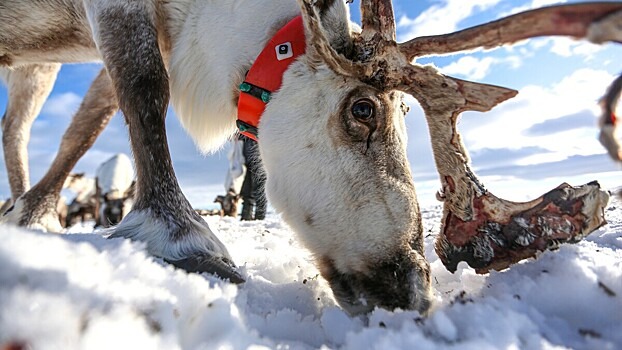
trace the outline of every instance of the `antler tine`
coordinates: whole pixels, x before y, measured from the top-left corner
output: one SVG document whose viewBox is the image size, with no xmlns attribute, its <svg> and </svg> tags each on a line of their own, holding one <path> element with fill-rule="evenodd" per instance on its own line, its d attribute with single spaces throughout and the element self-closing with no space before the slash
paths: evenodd
<svg viewBox="0 0 622 350">
<path fill-rule="evenodd" d="M 331 69 L 338 74 L 355 77 L 359 77 L 369 75 L 368 68 L 366 65 L 354 62 L 341 55 L 334 50 L 325 36 L 319 13 L 315 5 L 316 0 L 299 0 L 302 15 L 307 26 L 307 34 L 311 36 L 307 38 L 308 42 L 312 44 L 316 52 Z"/>
<path fill-rule="evenodd" d="M 451 113 L 456 114 L 467 110 L 485 112 L 490 110 L 500 103 L 515 96 L 518 91 L 503 87 L 467 81 L 440 74 L 432 66 L 405 65 L 402 69 L 402 80 L 396 88 L 412 95 L 421 103 L 423 108 L 432 111 L 443 111 L 450 110 Z"/>
<path fill-rule="evenodd" d="M 487 84 L 473 82 L 450 77 L 446 77 L 452 80 L 457 84 L 459 90 L 465 98 L 466 101 L 465 110 L 484 112 L 489 111 L 497 105 L 517 95 L 518 91 L 503 87 Z"/>
<path fill-rule="evenodd" d="M 362 0 L 361 3 L 362 27 L 364 33 L 369 31 L 374 32 L 378 32 L 382 34 L 386 40 L 396 40 L 396 29 L 393 9 L 391 0 Z"/>
<path fill-rule="evenodd" d="M 431 66 L 423 66 L 410 63 L 417 55 L 429 53 L 444 53 L 480 47 L 491 47 L 537 35 L 551 35 L 560 34 L 586 36 L 589 28 L 597 27 L 593 34 L 594 38 L 618 38 L 616 28 L 608 29 L 616 21 L 608 15 L 606 21 L 593 22 L 620 9 L 622 4 L 609 4 L 561 6 L 528 12 L 453 34 L 415 39 L 398 47 L 387 45 L 387 54 L 382 56 L 390 69 L 382 71 L 387 87 L 407 92 L 416 98 L 425 112 L 434 156 L 442 187 L 438 198 L 444 202 L 440 232 L 435 245 L 437 255 L 449 271 L 454 272 L 459 261 L 465 261 L 480 274 L 493 269 L 501 270 L 518 261 L 533 256 L 538 252 L 554 248 L 561 242 L 576 242 L 605 223 L 603 212 L 610 196 L 594 182 L 578 187 L 564 184 L 535 200 L 524 203 L 511 202 L 497 197 L 485 189 L 470 167 L 468 154 L 457 128 L 457 123 L 461 112 L 469 110 L 486 112 L 501 102 L 516 95 L 516 91 L 501 87 L 466 81 L 442 75 Z"/>
<path fill-rule="evenodd" d="M 622 10 L 622 2 L 601 2 L 599 3 L 580 3 L 554 6 L 523 12 L 488 23 L 445 35 L 427 36 L 416 38 L 399 45 L 400 51 L 411 61 L 417 57 L 428 55 L 444 54 L 480 48 L 487 49 L 515 42 L 533 37 L 558 35 L 582 38 L 587 36 L 591 24 L 606 16 Z"/>
<path fill-rule="evenodd" d="M 454 272 L 460 261 L 465 261 L 479 273 L 485 273 L 492 269 L 501 270 L 518 261 L 534 256 L 541 251 L 553 249 L 563 242 L 577 242 L 594 230 L 606 223 L 603 212 L 609 198 L 607 192 L 601 190 L 596 181 L 576 188 L 565 183 L 532 201 L 523 203 L 511 202 L 498 197 L 486 190 L 470 167 L 468 153 L 462 142 L 457 126 L 460 113 L 466 110 L 487 111 L 499 103 L 515 95 L 516 91 L 500 87 L 465 81 L 441 75 L 433 67 L 413 66 L 409 67 L 399 88 L 416 96 L 424 110 L 430 134 L 433 152 L 442 187 L 438 197 L 444 202 L 441 228 L 435 244 L 435 250 L 441 261 L 449 271 Z"/>
</svg>

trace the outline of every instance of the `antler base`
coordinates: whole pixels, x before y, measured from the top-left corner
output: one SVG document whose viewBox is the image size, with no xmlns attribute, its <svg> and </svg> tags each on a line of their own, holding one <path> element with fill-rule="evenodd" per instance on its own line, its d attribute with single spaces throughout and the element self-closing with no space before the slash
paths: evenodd
<svg viewBox="0 0 622 350">
<path fill-rule="evenodd" d="M 470 220 L 465 221 L 452 212 L 449 205 L 445 204 L 441 232 L 435 244 L 436 252 L 447 269 L 455 273 L 459 261 L 464 261 L 479 273 L 486 273 L 490 270 L 502 270 L 519 261 L 535 256 L 537 252 L 554 249 L 563 243 L 575 243 L 606 223 L 604 216 L 604 209 L 609 199 L 608 193 L 601 190 L 599 184 L 595 181 L 582 186 L 574 187 L 564 183 L 535 200 L 524 203 L 516 203 L 501 199 L 488 192 L 472 198 L 473 215 Z"/>
</svg>

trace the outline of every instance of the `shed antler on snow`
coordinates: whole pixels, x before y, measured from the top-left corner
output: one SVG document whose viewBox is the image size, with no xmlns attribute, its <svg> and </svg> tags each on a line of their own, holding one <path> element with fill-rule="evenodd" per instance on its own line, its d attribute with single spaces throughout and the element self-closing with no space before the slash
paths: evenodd
<svg viewBox="0 0 622 350">
<path fill-rule="evenodd" d="M 434 155 L 443 188 L 439 197 L 445 202 L 441 231 L 436 243 L 436 251 L 446 267 L 455 272 L 458 262 L 465 261 L 481 273 L 494 269 L 503 269 L 516 262 L 564 242 L 576 242 L 605 223 L 603 211 L 610 197 L 594 182 L 578 187 L 563 184 L 537 199 L 526 203 L 516 203 L 501 199 L 486 190 L 469 167 L 467 153 L 455 125 L 462 111 L 487 111 L 518 93 L 514 90 L 462 80 L 439 74 L 434 68 L 411 63 L 415 58 L 426 55 L 436 55 L 480 48 L 490 48 L 537 36 L 562 35 L 577 37 L 589 37 L 602 32 L 601 27 L 612 27 L 611 22 L 620 17 L 622 3 L 597 3 L 554 6 L 521 13 L 492 22 L 450 34 L 420 37 L 398 45 L 395 40 L 395 27 L 391 0 L 362 0 L 362 31 L 355 46 L 357 64 L 343 65 L 344 70 L 351 69 L 353 74 L 364 72 L 367 82 L 381 89 L 397 89 L 413 95 L 421 104 L 428 122 Z M 619 35 L 599 36 L 600 41 L 622 41 Z"/>
</svg>

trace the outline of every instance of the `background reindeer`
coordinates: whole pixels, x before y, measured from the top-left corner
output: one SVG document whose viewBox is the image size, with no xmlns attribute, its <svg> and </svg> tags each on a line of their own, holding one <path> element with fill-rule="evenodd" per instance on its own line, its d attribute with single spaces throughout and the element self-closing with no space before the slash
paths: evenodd
<svg viewBox="0 0 622 350">
<path fill-rule="evenodd" d="M 117 100 L 106 71 L 101 71 L 92 84 L 83 101 L 62 138 L 59 150 L 49 169 L 43 177 L 34 187 L 30 189 L 27 146 L 32 125 L 50 91 L 60 67 L 58 63 L 26 63 L 9 65 L 0 63 L 0 76 L 7 84 L 9 95 L 7 110 L 2 118 L 3 147 L 13 203 L 18 200 L 18 211 L 24 210 L 24 215 L 14 212 L 4 219 L 19 225 L 61 233 L 63 227 L 58 220 L 56 205 L 60 199 L 60 193 L 66 179 L 77 162 L 93 144 L 110 119 L 118 110 Z M 9 13 L 4 4 L 0 4 L 0 18 L 5 24 L 10 22 L 2 16 Z M 50 61 L 49 57 L 38 61 Z M 4 35 L 0 41 L 7 40 Z M 0 57 L 7 58 L 3 52 Z"/>
<path fill-rule="evenodd" d="M 406 159 L 403 93 L 414 95 L 425 110 L 442 187 L 445 215 L 436 250 L 450 271 L 462 259 L 479 269 L 502 268 L 551 245 L 580 238 L 603 223 L 602 210 L 608 197 L 593 183 L 575 189 L 566 185 L 531 203 L 511 203 L 495 197 L 484 189 L 468 166 L 468 157 L 455 126 L 460 112 L 467 110 L 485 111 L 515 95 L 515 91 L 442 76 L 433 69 L 412 63 L 416 57 L 499 45 L 538 35 L 586 36 L 593 23 L 622 9 L 621 3 L 564 6 L 526 13 L 449 35 L 416 38 L 398 45 L 395 40 L 395 25 L 390 1 L 362 0 L 362 31 L 352 30 L 346 5 L 339 0 L 251 1 L 232 8 L 228 3 L 181 1 L 69 1 L 60 3 L 45 1 L 29 4 L 14 2 L 0 4 L 0 65 L 23 68 L 27 75 L 9 87 L 11 91 L 39 85 L 28 82 L 37 67 L 58 68 L 57 63 L 103 59 L 104 66 L 74 120 L 79 141 L 62 145 L 57 161 L 75 163 L 119 105 L 127 120 L 137 173 L 137 190 L 134 208 L 111 235 L 144 241 L 149 252 L 189 271 L 207 271 L 237 282 L 243 281 L 224 246 L 192 208 L 179 189 L 167 147 L 164 120 L 170 96 L 182 123 L 204 151 L 218 147 L 235 129 L 238 87 L 271 36 L 300 13 L 305 34 L 301 46 L 305 53 L 290 61 L 279 88 L 260 95 L 266 104 L 259 126 L 260 152 L 266 168 L 269 200 L 314 254 L 323 277 L 327 279 L 339 303 L 352 314 L 366 312 L 376 307 L 414 309 L 426 313 L 431 301 L 429 265 L 423 256 L 422 226 L 412 176 Z M 15 208 L 3 217 L 7 221 L 33 227 L 53 228 L 45 218 L 56 193 L 45 192 L 42 188 L 58 189 L 68 171 L 66 167 L 53 165 L 51 175 L 17 199 Z M 48 73 L 43 80 L 49 84 L 55 73 Z M 260 8 L 267 16 L 256 16 Z"/>
<path fill-rule="evenodd" d="M 227 152 L 228 166 L 225 178 L 224 189 L 225 187 L 225 195 L 219 195 L 214 199 L 214 203 L 218 203 L 221 207 L 219 215 L 226 216 L 237 217 L 238 213 L 238 205 L 240 197 L 240 194 L 246 172 L 245 159 L 243 153 L 243 142 L 237 137 L 235 137 L 229 141 L 229 148 Z"/>
<path fill-rule="evenodd" d="M 89 220 L 98 220 L 98 203 L 96 193 L 96 182 L 94 178 L 88 177 L 83 173 L 69 175 L 63 187 L 72 191 L 76 194 L 72 201 L 68 205 L 64 227 L 69 227 L 80 222 L 83 223 Z"/>
<path fill-rule="evenodd" d="M 124 154 L 117 154 L 104 162 L 97 168 L 95 181 L 96 187 L 96 201 L 98 204 L 96 226 L 100 226 L 107 227 L 118 224 L 131 208 L 133 201 L 135 189 L 135 176 L 131 160 Z"/>
<path fill-rule="evenodd" d="M 240 197 L 240 195 L 236 193 L 232 190 L 230 190 L 224 195 L 219 195 L 214 199 L 214 203 L 218 203 L 221 207 L 218 215 L 223 216 L 237 217 L 238 211 L 238 204 Z"/>
</svg>

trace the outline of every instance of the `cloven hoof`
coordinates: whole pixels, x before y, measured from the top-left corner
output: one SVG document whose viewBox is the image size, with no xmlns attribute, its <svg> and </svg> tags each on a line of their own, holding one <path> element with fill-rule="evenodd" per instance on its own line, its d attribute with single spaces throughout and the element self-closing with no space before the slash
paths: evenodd
<svg viewBox="0 0 622 350">
<path fill-rule="evenodd" d="M 240 273 L 235 270 L 236 268 L 235 264 L 226 258 L 207 255 L 198 255 L 179 260 L 164 260 L 167 262 L 178 268 L 180 268 L 190 273 L 201 273 L 205 272 L 210 274 L 214 274 L 223 279 L 228 279 L 231 283 L 238 284 L 244 283 L 245 280 Z"/>
</svg>

